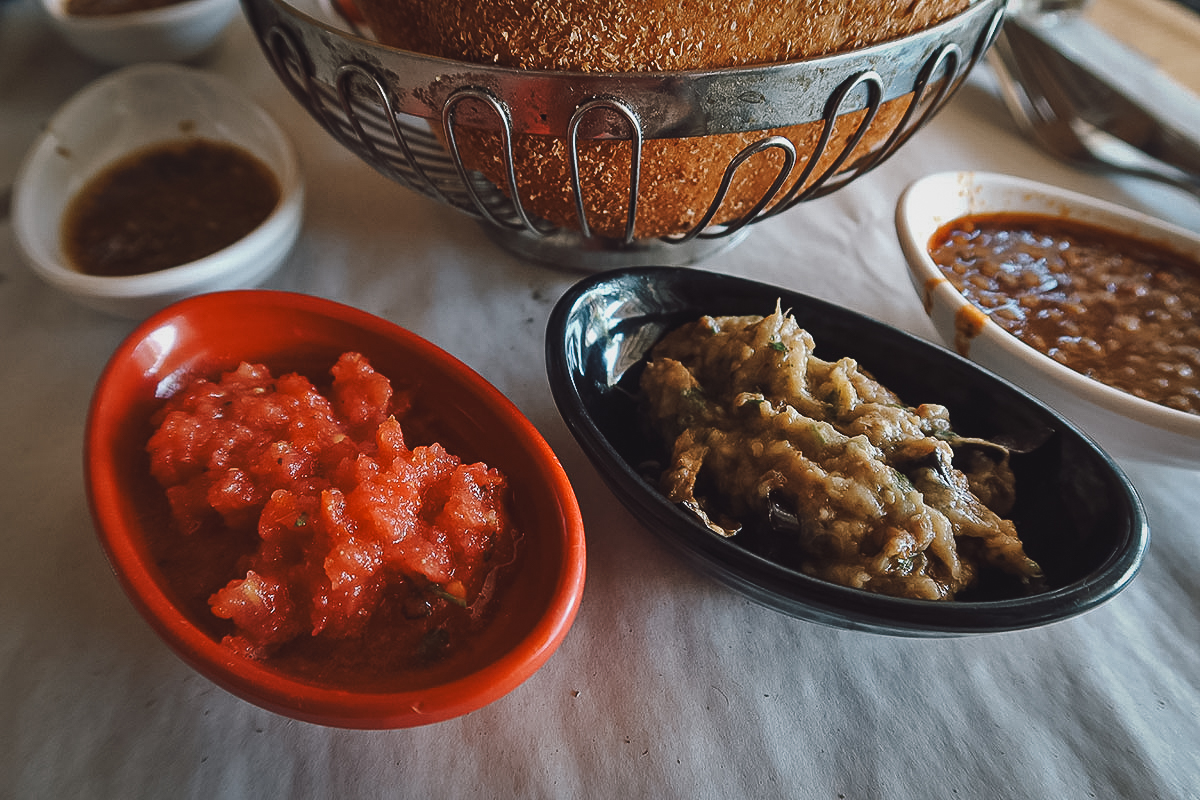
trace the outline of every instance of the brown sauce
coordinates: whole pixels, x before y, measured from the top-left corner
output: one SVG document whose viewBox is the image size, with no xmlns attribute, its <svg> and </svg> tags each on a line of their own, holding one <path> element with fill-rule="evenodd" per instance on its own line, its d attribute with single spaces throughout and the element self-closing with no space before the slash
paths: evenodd
<svg viewBox="0 0 1200 800">
<path fill-rule="evenodd" d="M 277 179 L 261 161 L 241 148 L 229 144 L 202 139 L 186 139 L 157 145 L 132 153 L 101 171 L 69 202 L 62 229 L 63 246 L 71 266 L 87 275 L 118 276 L 143 274 L 185 264 L 215 253 L 244 237 L 265 220 L 278 204 L 281 192 Z"/>
<path fill-rule="evenodd" d="M 156 9 L 189 1 L 187 0 L 67 0 L 65 7 L 67 14 L 75 16 L 100 16 L 115 15 Z"/>
<path fill-rule="evenodd" d="M 1200 414 L 1200 263 L 1157 244 L 1083 223 L 1042 215 L 992 214 L 961 217 L 942 227 L 929 241 L 930 255 L 953 285 L 989 318 L 1030 345 L 1076 371 L 1131 394 L 1179 410 Z"/>
</svg>

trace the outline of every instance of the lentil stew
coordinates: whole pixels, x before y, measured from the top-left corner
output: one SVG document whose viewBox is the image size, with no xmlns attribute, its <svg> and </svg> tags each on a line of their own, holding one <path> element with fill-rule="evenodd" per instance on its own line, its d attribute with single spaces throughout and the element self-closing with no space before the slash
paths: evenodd
<svg viewBox="0 0 1200 800">
<path fill-rule="evenodd" d="M 1158 244 L 1085 223 L 1046 215 L 1001 213 L 963 216 L 943 226 L 930 239 L 928 251 L 947 279 L 990 319 L 1031 346 L 1077 372 L 1138 397 L 1178 410 L 1200 414 L 1200 265 L 1195 260 Z"/>
</svg>

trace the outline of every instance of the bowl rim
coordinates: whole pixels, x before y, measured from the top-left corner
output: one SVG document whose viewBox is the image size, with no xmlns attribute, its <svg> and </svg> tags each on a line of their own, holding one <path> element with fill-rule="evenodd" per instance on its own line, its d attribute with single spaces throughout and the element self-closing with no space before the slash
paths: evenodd
<svg viewBox="0 0 1200 800">
<path fill-rule="evenodd" d="M 118 68 L 83 87 L 56 110 L 19 164 L 13 186 L 12 222 L 16 239 L 31 269 L 49 283 L 70 293 L 106 299 L 141 298 L 201 284 L 236 268 L 275 243 L 297 233 L 305 202 L 305 185 L 297 153 L 287 134 L 269 113 L 231 82 L 221 76 L 197 68 L 166 62 L 147 62 Z M 54 154 L 58 124 L 113 88 L 153 75 L 202 86 L 225 98 L 220 113 L 249 117 L 280 154 L 280 168 L 259 158 L 279 183 L 280 199 L 266 219 L 239 240 L 202 258 L 156 271 L 128 276 L 104 276 L 82 273 L 45 254 L 39 237 L 34 236 L 32 220 L 37 213 L 27 195 L 38 180 L 37 174 Z M 148 143 L 123 151 L 125 156 L 154 144 Z M 55 223 L 54 233 L 61 236 L 61 216 Z M 173 139 L 164 138 L 155 141 L 162 144 Z M 102 171 L 112 158 L 97 168 Z"/>
<path fill-rule="evenodd" d="M 580 605 L 587 570 L 583 520 L 571 483 L 553 450 L 527 417 L 493 385 L 450 353 L 397 324 L 348 305 L 310 295 L 266 289 L 219 291 L 178 301 L 142 321 L 119 345 L 101 373 L 89 405 L 83 451 L 86 497 L 100 544 L 126 596 L 175 654 L 207 678 L 233 694 L 276 713 L 314 723 L 347 728 L 400 728 L 437 722 L 473 711 L 507 694 L 536 672 L 564 640 Z M 562 570 L 554 582 L 545 614 L 495 661 L 448 682 L 395 691 L 357 690 L 318 685 L 237 655 L 192 623 L 147 573 L 148 563 L 135 544 L 139 529 L 116 511 L 122 482 L 111 465 L 114 431 L 129 414 L 110 400 L 138 345 L 167 325 L 199 315 L 213 306 L 233 302 L 238 309 L 267 308 L 356 326 L 426 360 L 434 360 L 482 401 L 527 449 L 540 470 L 536 480 L 550 491 L 562 524 L 553 537 L 562 544 Z"/>
<path fill-rule="evenodd" d="M 216 12 L 228 10 L 231 17 L 240 0 L 175 0 L 166 5 L 155 8 L 101 15 L 72 15 L 66 11 L 67 0 L 39 0 L 40 5 L 57 25 L 99 33 L 125 28 L 184 24 Z"/>
<path fill-rule="evenodd" d="M 954 287 L 927 252 L 928 238 L 941 226 L 967 213 L 1045 213 L 1070 217 L 1165 246 L 1200 262 L 1200 234 L 1134 209 L 1057 186 L 1002 173 L 964 170 L 934 173 L 915 180 L 901 192 L 896 208 L 895 223 L 912 281 L 920 294 L 926 314 L 932 317 L 939 303 L 954 314 L 975 306 Z M 1133 420 L 1173 433 L 1200 440 L 1200 416 L 1140 398 L 1077 372 L 1028 345 L 983 314 L 983 325 L 971 341 L 985 342 L 1043 374 L 1079 398 Z M 982 187 L 997 190 L 1014 199 L 1015 207 L 970 210 L 973 195 Z M 931 204 L 949 197 L 962 197 L 962 212 L 942 217 L 931 210 Z"/>
<path fill-rule="evenodd" d="M 1137 490 L 1116 462 L 1068 419 L 1018 386 L 943 347 L 857 311 L 800 292 L 738 276 L 682 267 L 631 267 L 583 277 L 563 295 L 552 312 L 546 351 L 552 391 L 565 422 L 603 478 L 641 523 L 706 572 L 774 610 L 840 628 L 899 636 L 932 638 L 1022 630 L 1062 621 L 1092 609 L 1125 589 L 1139 572 L 1149 545 L 1149 525 Z M 1122 545 L 1089 574 L 1060 587 L 1028 597 L 983 601 L 924 601 L 877 594 L 815 578 L 746 549 L 710 531 L 646 481 L 609 440 L 583 402 L 579 385 L 568 367 L 567 355 L 587 331 L 569 326 L 572 317 L 602 287 L 643 275 L 672 276 L 691 281 L 697 276 L 726 283 L 731 292 L 769 289 L 788 301 L 796 298 L 836 316 L 864 319 L 893 333 L 916 348 L 934 350 L 988 381 L 1006 387 L 1049 415 L 1091 449 L 1123 486 L 1129 505 L 1131 528 L 1122 534 Z M 775 603 L 780 587 L 794 591 L 783 597 L 786 605 L 803 605 L 809 614 L 796 614 Z M 699 536 L 694 546 L 674 532 L 685 528 Z M 983 625 L 972 616 L 987 609 L 994 619 Z M 942 618 L 935 624 L 928 621 L 930 612 Z M 1058 608 L 1066 597 L 1071 598 L 1067 609 Z M 917 621 L 905 618 L 914 613 Z"/>
</svg>

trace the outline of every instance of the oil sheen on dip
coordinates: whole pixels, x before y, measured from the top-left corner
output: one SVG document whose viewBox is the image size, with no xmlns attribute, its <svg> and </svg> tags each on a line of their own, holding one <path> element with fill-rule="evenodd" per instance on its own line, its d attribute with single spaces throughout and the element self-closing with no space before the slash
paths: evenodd
<svg viewBox="0 0 1200 800">
<path fill-rule="evenodd" d="M 1083 223 L 1042 215 L 990 214 L 961 217 L 942 227 L 930 240 L 928 252 L 954 286 L 989 318 L 1036 349 L 1080 373 L 1131 394 L 1179 410 L 1200 414 L 1200 263 L 1157 244 Z"/>
<path fill-rule="evenodd" d="M 161 143 L 132 153 L 102 170 L 69 202 L 62 229 L 63 246 L 71 266 L 84 274 L 119 276 L 145 274 L 195 261 L 229 246 L 251 232 L 269 216 L 279 202 L 281 192 L 277 179 L 259 159 L 235 145 L 198 138 Z"/>
</svg>

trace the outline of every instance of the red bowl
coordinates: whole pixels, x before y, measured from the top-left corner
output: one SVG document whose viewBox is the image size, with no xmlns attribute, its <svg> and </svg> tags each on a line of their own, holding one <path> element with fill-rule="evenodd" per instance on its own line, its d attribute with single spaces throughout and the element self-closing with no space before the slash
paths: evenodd
<svg viewBox="0 0 1200 800">
<path fill-rule="evenodd" d="M 357 728 L 399 728 L 431 723 L 468 713 L 504 696 L 538 670 L 562 642 L 577 612 L 586 576 L 584 530 L 576 498 L 558 459 L 540 434 L 506 397 L 460 361 L 420 337 L 385 320 L 347 306 L 306 295 L 268 291 L 237 291 L 208 294 L 178 302 L 146 320 L 121 344 L 102 373 L 91 402 L 85 441 L 85 477 L 92 518 L 111 565 L 131 601 L 175 652 L 200 673 L 237 696 L 276 713 L 319 724 Z M 148 546 L 146 532 L 166 520 L 164 494 L 151 477 L 145 446 L 152 432 L 150 417 L 163 401 L 192 376 L 214 377 L 242 361 L 265 363 L 276 374 L 292 370 L 315 379 L 325 374 L 339 355 L 351 349 L 362 353 L 397 386 L 413 386 L 415 410 L 425 409 L 437 440 L 465 461 L 483 461 L 502 470 L 509 480 L 514 521 L 523 536 L 507 592 L 499 598 L 496 619 L 466 650 L 429 669 L 367 687 L 299 677 L 265 661 L 250 661 L 221 644 L 219 637 L 182 610 Z"/>
</svg>

